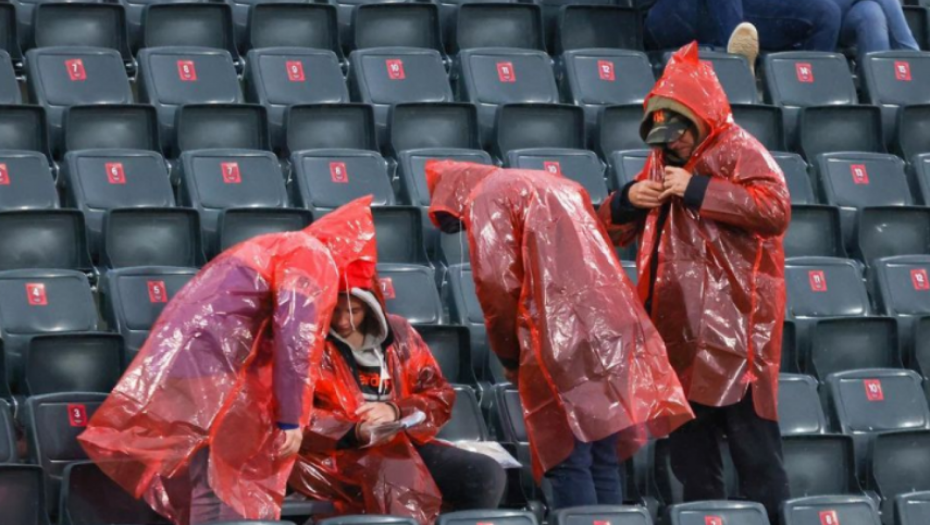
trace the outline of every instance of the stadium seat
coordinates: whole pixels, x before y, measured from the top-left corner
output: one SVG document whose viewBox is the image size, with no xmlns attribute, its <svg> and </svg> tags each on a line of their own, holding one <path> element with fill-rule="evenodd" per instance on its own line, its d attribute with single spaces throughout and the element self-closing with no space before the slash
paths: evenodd
<svg viewBox="0 0 930 525">
<path fill-rule="evenodd" d="M 533 498 L 539 489 L 532 475 L 531 455 L 521 400 L 517 388 L 507 382 L 493 386 L 493 399 L 490 410 L 492 423 L 497 441 L 510 451 L 522 465 L 517 473 L 508 473 L 508 493 L 512 493 L 518 488 L 517 496 L 509 499 L 526 501 Z"/>
<path fill-rule="evenodd" d="M 234 62 L 239 62 L 238 49 L 233 29 L 232 8 L 225 3 L 195 1 L 174 3 L 153 3 L 146 8 L 143 19 L 141 48 L 179 47 L 184 48 L 209 48 L 227 51 Z M 180 71 L 181 65 L 178 65 L 178 74 L 185 76 Z M 208 72 L 202 71 L 205 78 Z M 199 70 L 195 76 L 201 75 Z"/>
<path fill-rule="evenodd" d="M 787 472 L 791 496 L 795 498 L 818 496 L 853 495 L 861 494 L 861 488 L 857 478 L 854 447 L 854 439 L 847 435 L 835 434 L 831 435 L 797 435 L 783 437 L 782 443 L 784 468 Z"/>
<path fill-rule="evenodd" d="M 341 70 L 338 56 L 330 50 L 295 48 L 271 48 L 267 49 L 254 49 L 248 53 L 244 81 L 247 100 L 266 106 L 274 144 L 283 144 L 284 122 L 287 107 L 297 104 L 336 104 L 349 102 L 349 95 Z M 318 7 L 309 3 L 306 7 Z"/>
<path fill-rule="evenodd" d="M 0 270 L 41 268 L 89 270 L 91 266 L 87 247 L 84 216 L 78 210 L 49 209 L 47 210 L 29 210 L 0 212 Z"/>
<path fill-rule="evenodd" d="M 158 113 L 163 143 L 166 147 L 174 143 L 175 113 L 180 106 L 187 104 L 239 103 L 243 101 L 231 55 L 223 50 L 187 47 L 143 48 L 138 55 L 139 68 L 138 81 L 140 101 L 154 105 Z M 211 4 L 219 7 L 224 4 Z"/>
<path fill-rule="evenodd" d="M 8 54 L 14 63 L 21 66 L 22 58 L 22 54 L 20 42 L 16 7 L 11 3 L 0 3 L 0 36 L 0 49 Z"/>
<path fill-rule="evenodd" d="M 492 523 L 495 525 L 537 525 L 536 517 L 532 513 L 521 511 L 499 509 L 501 510 L 483 510 L 461 511 L 442 514 L 437 521 L 437 525 L 477 525 L 487 523 Z"/>
<path fill-rule="evenodd" d="M 4 525 L 48 525 L 47 505 L 44 490 L 42 468 L 36 465 L 0 464 L 0 506 L 3 510 Z"/>
<path fill-rule="evenodd" d="M 700 50 L 699 53 L 701 61 L 708 63 L 712 68 L 727 96 L 728 100 L 731 104 L 752 105 L 760 102 L 753 73 L 745 56 L 705 50 Z M 669 52 L 663 56 L 665 65 L 673 53 Z"/>
<path fill-rule="evenodd" d="M 901 430 L 919 430 L 930 429 L 930 410 L 921 386 L 922 378 L 912 371 L 885 369 L 864 369 L 837 373 L 826 378 L 828 409 L 838 428 L 855 439 L 857 459 L 860 473 L 865 473 L 870 448 L 875 435 L 882 432 Z"/>
<path fill-rule="evenodd" d="M 483 313 L 475 291 L 475 287 L 470 264 L 450 266 L 448 276 L 448 304 L 451 321 L 456 324 L 466 326 L 470 333 L 472 363 L 479 381 L 488 379 L 488 367 L 490 350 L 488 346 L 487 336 Z"/>
<path fill-rule="evenodd" d="M 288 155 L 305 150 L 324 149 L 345 149 L 378 151 L 373 108 L 365 104 L 309 104 L 288 107 L 285 117 L 285 142 L 279 145 L 281 150 Z"/>
<path fill-rule="evenodd" d="M 25 360 L 24 386 L 23 393 L 27 395 L 39 395 L 64 392 L 94 392 L 109 393 L 120 378 L 125 363 L 123 339 L 121 335 L 104 332 L 89 332 L 77 334 L 55 334 L 37 335 L 30 340 Z"/>
<path fill-rule="evenodd" d="M 367 515 L 345 515 L 322 519 L 317 522 L 320 525 L 418 525 L 415 519 L 397 516 L 365 514 Z"/>
<path fill-rule="evenodd" d="M 459 385 L 453 385 L 456 395 L 451 418 L 439 431 L 437 438 L 448 441 L 485 441 L 489 439 L 488 431 L 473 389 L 467 386 Z"/>
<path fill-rule="evenodd" d="M 896 140 L 896 131 L 897 115 L 900 108 L 908 105 L 930 103 L 930 93 L 920 87 L 930 81 L 930 53 L 899 50 L 869 53 L 864 60 L 861 68 L 864 79 L 864 84 L 869 103 L 882 107 L 884 136 L 890 145 Z"/>
<path fill-rule="evenodd" d="M 905 18 L 911 31 L 921 50 L 930 51 L 930 7 L 918 6 L 906 6 L 904 9 Z"/>
<path fill-rule="evenodd" d="M 896 153 L 905 160 L 914 163 L 914 158 L 921 154 L 930 153 L 930 104 L 903 106 L 898 113 L 897 130 L 897 139 L 894 143 Z"/>
<path fill-rule="evenodd" d="M 7 401 L 0 399 L 0 464 L 18 463 L 18 455 L 14 424 L 13 414 Z"/>
<path fill-rule="evenodd" d="M 898 324 L 894 319 L 886 317 L 871 317 L 869 318 L 846 318 L 820 319 L 811 328 L 810 337 L 810 348 L 806 351 L 803 366 L 804 370 L 822 381 L 832 373 L 867 368 L 901 368 L 902 364 L 898 338 Z"/>
<path fill-rule="evenodd" d="M 594 149 L 602 159 L 610 159 L 615 152 L 631 150 L 643 150 L 648 148 L 639 134 L 640 124 L 643 117 L 643 107 L 640 103 L 630 105 L 622 105 L 608 106 L 602 109 L 598 115 L 597 130 L 591 140 Z"/>
<path fill-rule="evenodd" d="M 140 150 L 109 150 L 98 149 L 73 151 L 66 154 L 61 171 L 61 176 L 66 192 L 65 205 L 82 210 L 86 221 L 90 251 L 95 256 L 99 254 L 105 213 L 112 209 L 123 207 L 131 208 L 144 207 L 171 207 L 175 205 L 174 193 L 170 183 L 167 165 L 159 153 Z"/>
<path fill-rule="evenodd" d="M 783 241 L 783 245 L 786 257 L 801 257 L 808 256 L 845 258 L 847 254 L 844 241 L 839 208 L 833 206 L 815 205 L 792 205 L 791 221 Z"/>
<path fill-rule="evenodd" d="M 152 267 L 145 266 L 111 270 L 102 276 L 99 284 L 101 299 L 102 311 L 109 327 L 122 335 L 125 342 L 127 362 L 132 360 L 147 338 L 150 330 L 166 305 L 190 280 L 198 271 L 194 268 Z"/>
<path fill-rule="evenodd" d="M 636 286 L 638 279 L 638 273 L 635 261 L 622 260 L 621 263 L 623 269 L 627 276 L 630 280 L 632 285 Z"/>
<path fill-rule="evenodd" d="M 78 461 L 65 466 L 62 475 L 59 520 L 59 525 L 93 525 L 103 523 L 144 523 L 148 525 L 166 525 L 170 522 L 152 510 L 145 501 L 135 499 L 109 477 L 92 461 Z"/>
<path fill-rule="evenodd" d="M 25 418 L 30 460 L 41 466 L 44 473 L 44 492 L 49 514 L 56 517 L 59 504 L 59 497 L 63 472 L 69 463 L 88 459 L 86 454 L 77 441 L 77 436 L 83 432 L 96 410 L 106 398 L 108 394 L 96 393 L 62 393 L 33 396 L 26 400 L 25 409 Z"/>
<path fill-rule="evenodd" d="M 354 14 L 352 38 L 350 43 L 353 50 L 361 50 L 377 48 L 397 48 L 401 47 L 433 50 L 443 54 L 444 48 L 440 32 L 439 8 L 435 4 L 429 3 L 401 2 L 402 3 L 370 3 L 359 5 Z"/>
<path fill-rule="evenodd" d="M 453 102 L 453 95 L 441 56 L 438 50 L 392 47 L 355 50 L 349 57 L 350 66 L 348 81 L 353 99 L 373 105 L 380 143 L 387 144 L 387 128 L 390 108 L 395 104 L 418 102 Z M 435 8 L 433 4 L 382 4 L 359 6 L 359 16 L 369 8 L 394 8 L 420 6 Z"/>
<path fill-rule="evenodd" d="M 218 218 L 217 239 L 217 244 L 209 254 L 211 259 L 235 245 L 258 236 L 273 233 L 289 232 L 302 230 L 311 224 L 313 220 L 313 214 L 306 210 L 278 208 L 235 208 L 221 211 Z"/>
<path fill-rule="evenodd" d="M 318 4 L 274 3 L 260 2 L 251 7 L 247 48 L 251 50 L 282 47 L 327 50 L 335 53 L 341 65 L 345 60 L 340 41 L 336 7 L 329 4 Z"/>
<path fill-rule="evenodd" d="M 782 347 L 780 373 L 796 373 L 800 371 L 799 362 L 799 340 L 796 323 L 789 319 L 784 319 L 783 324 Z"/>
<path fill-rule="evenodd" d="M 108 104 L 109 105 L 77 106 L 69 108 L 64 115 L 64 143 L 61 151 L 56 152 L 57 159 L 61 161 L 67 152 L 94 149 L 146 150 L 161 154 L 162 150 L 159 132 L 157 112 L 152 106 L 141 104 L 130 105 Z"/>
<path fill-rule="evenodd" d="M 808 171 L 808 164 L 798 155 L 793 153 L 777 152 L 772 152 L 772 156 L 778 164 L 784 174 L 786 183 L 789 191 L 792 205 L 797 205 L 816 204 L 817 200 Z"/>
<path fill-rule="evenodd" d="M 870 315 L 871 311 L 870 301 L 862 281 L 861 267 L 853 261 L 827 257 L 797 257 L 786 260 L 785 275 L 789 314 L 796 319 L 811 319 L 828 317 L 851 316 L 861 317 Z"/>
<path fill-rule="evenodd" d="M 63 114 L 68 107 L 79 105 L 104 104 L 132 104 L 133 96 L 120 52 L 111 49 L 80 47 L 34 48 L 26 53 L 26 61 L 29 92 L 32 99 L 46 107 L 54 144 L 62 141 Z"/>
<path fill-rule="evenodd" d="M 920 492 L 914 492 L 898 495 L 894 500 L 894 525 L 918 525 L 926 522 L 930 517 L 930 491 L 924 491 Z"/>
<path fill-rule="evenodd" d="M 930 210 L 924 207 L 881 207 L 867 208 L 861 211 L 858 222 L 857 253 L 863 261 L 870 262 L 880 258 L 904 255 L 930 255 Z"/>
<path fill-rule="evenodd" d="M 926 256 L 901 256 L 877 260 L 870 275 L 871 285 L 878 309 L 883 314 L 896 317 L 901 326 L 900 330 L 903 340 L 902 346 L 905 364 L 913 365 L 917 351 L 924 342 L 914 337 L 921 334 L 916 332 L 920 325 L 920 318 L 930 315 L 930 297 L 927 293 L 928 289 L 928 272 L 930 272 L 930 257 Z"/>
<path fill-rule="evenodd" d="M 21 104 L 22 98 L 10 55 L 0 47 L 0 104 Z"/>
<path fill-rule="evenodd" d="M 395 199 L 390 180 L 386 172 L 385 160 L 376 152 L 364 150 L 319 149 L 296 152 L 291 157 L 293 170 L 291 186 L 291 191 L 295 204 L 313 211 L 318 215 L 326 213 L 354 199 L 367 195 L 374 195 L 373 206 L 395 205 Z"/>
<path fill-rule="evenodd" d="M 764 507 L 758 503 L 730 501 L 707 501 L 703 502 L 684 503 L 672 506 L 667 512 L 669 525 L 690 525 L 699 523 L 708 525 L 725 524 L 754 525 L 769 525 L 769 521 Z"/>
<path fill-rule="evenodd" d="M 109 269 L 151 265 L 160 266 L 199 267 L 204 262 L 199 219 L 196 210 L 180 208 L 143 208 L 133 209 L 122 208 L 112 210 L 105 217 L 103 224 L 103 241 L 101 245 L 101 264 Z"/>
<path fill-rule="evenodd" d="M 56 191 L 54 178 L 50 169 L 48 160 L 42 153 L 26 151 L 6 151 L 0 150 L 0 211 L 5 210 L 51 209 L 59 207 L 59 199 Z"/>
<path fill-rule="evenodd" d="M 459 232 L 455 234 L 446 234 L 438 235 L 439 242 L 438 246 L 437 255 L 441 263 L 447 268 L 455 265 L 470 264 L 469 241 L 466 232 Z"/>
<path fill-rule="evenodd" d="M 628 183 L 634 181 L 639 174 L 643 169 L 650 150 L 642 149 L 638 150 L 617 151 L 609 156 L 608 180 L 607 178 L 608 186 L 611 191 L 619 191 Z"/>
<path fill-rule="evenodd" d="M 0 110 L 0 150 L 21 150 L 39 152 L 51 160 L 51 150 L 49 146 L 49 138 L 45 110 L 42 106 L 22 105 L 1 105 Z"/>
<path fill-rule="evenodd" d="M 881 511 L 885 525 L 891 525 L 895 498 L 907 494 L 920 491 L 930 491 L 930 431 L 885 432 L 876 436 L 872 452 L 869 488 L 876 491 L 882 498 Z"/>
<path fill-rule="evenodd" d="M 930 205 L 930 154 L 915 155 L 911 160 L 911 170 L 914 192 L 920 203 L 925 206 Z"/>
<path fill-rule="evenodd" d="M 562 91 L 573 104 L 584 108 L 588 134 L 593 133 L 597 122 L 597 115 L 602 106 L 622 104 L 641 104 L 656 81 L 648 58 L 643 52 L 618 49 L 595 49 L 581 48 L 562 53 L 562 66 L 565 73 L 560 77 Z M 614 28 L 612 34 L 622 34 Z"/>
<path fill-rule="evenodd" d="M 594 206 L 598 206 L 606 199 L 608 192 L 604 176 L 604 166 L 595 154 L 591 151 L 575 149 L 541 148 L 510 150 L 507 159 L 506 166 L 511 168 L 541 170 L 557 175 L 561 175 L 580 184 L 587 192 Z"/>
<path fill-rule="evenodd" d="M 17 270 L 0 272 L 0 336 L 3 340 L 7 377 L 14 389 L 18 390 L 31 337 L 42 334 L 69 332 L 84 332 L 98 330 L 98 318 L 93 296 L 86 276 L 82 273 L 69 270 L 44 270 Z"/>
<path fill-rule="evenodd" d="M 203 243 L 210 253 L 218 253 L 218 232 L 220 215 L 224 210 L 236 208 L 286 208 L 288 203 L 285 181 L 276 157 L 271 152 L 233 149 L 208 149 L 182 152 L 178 165 L 181 183 L 179 190 L 179 205 L 196 209 L 200 215 L 200 222 L 203 233 Z"/>
<path fill-rule="evenodd" d="M 904 162 L 892 155 L 861 153 L 830 153 L 818 156 L 813 163 L 826 203 L 840 207 L 841 219 L 844 241 L 848 251 L 854 247 L 858 212 L 865 208 L 879 206 L 910 206 L 913 201 L 904 170 Z"/>
<path fill-rule="evenodd" d="M 857 104 L 857 96 L 851 73 L 844 56 L 836 53 L 812 52 L 781 52 L 765 55 L 763 73 L 765 82 L 767 102 L 785 108 L 785 127 L 789 145 L 794 145 L 797 141 L 798 116 L 801 108 L 825 106 Z"/>
<path fill-rule="evenodd" d="M 924 378 L 930 375 L 930 316 L 921 316 L 914 320 L 911 332 L 911 344 L 904 353 L 903 358 L 905 365 L 921 374 Z M 930 382 L 925 382 L 924 386 L 930 400 Z"/>
<path fill-rule="evenodd" d="M 428 265 L 422 231 L 422 209 L 414 206 L 390 206 L 388 207 L 376 207 L 372 209 L 375 224 L 379 262 L 388 263 L 404 263 Z"/>
<path fill-rule="evenodd" d="M 444 377 L 448 382 L 472 386 L 477 384 L 471 362 L 469 334 L 468 329 L 462 326 L 444 325 L 417 324 L 415 328 L 429 348 L 439 365 Z"/>
<path fill-rule="evenodd" d="M 549 42 L 549 48 L 554 55 L 561 55 L 564 61 L 566 53 L 577 50 L 612 49 L 643 50 L 643 33 L 641 13 L 619 2 L 614 5 L 607 2 L 587 2 L 582 4 L 569 1 L 552 3 L 542 2 L 544 13 L 549 12 L 546 16 L 549 20 L 546 30 Z"/>
<path fill-rule="evenodd" d="M 179 107 L 176 113 L 176 140 L 170 157 L 174 158 L 187 151 L 218 149 L 260 150 L 272 151 L 267 122 L 267 112 L 264 106 L 253 104 L 189 104 Z"/>
<path fill-rule="evenodd" d="M 623 506 L 586 506 L 562 509 L 555 511 L 550 519 L 554 525 L 586 525 L 590 523 L 606 523 L 612 525 L 652 525 L 653 521 L 647 509 L 641 507 Z"/>
<path fill-rule="evenodd" d="M 735 104 L 731 106 L 735 122 L 752 135 L 765 147 L 771 151 L 786 151 L 785 122 L 782 107 L 758 104 Z"/>
<path fill-rule="evenodd" d="M 496 49 L 470 49 L 460 52 L 453 77 L 458 79 L 457 88 L 459 99 L 477 104 L 482 144 L 491 145 L 497 110 L 501 105 L 517 103 L 559 103 L 560 97 L 549 57 L 543 52 L 529 49 L 500 48 Z M 469 8 L 484 8 L 490 4 L 465 4 L 460 11 L 460 26 L 462 14 Z"/>
<path fill-rule="evenodd" d="M 824 434 L 827 429 L 826 419 L 819 399 L 817 379 L 806 375 L 781 373 L 779 377 L 778 403 L 779 411 L 779 424 L 782 436 Z"/>
<path fill-rule="evenodd" d="M 36 48 L 53 47 L 91 47 L 113 49 L 119 53 L 128 69 L 134 68 L 134 61 L 129 45 L 126 21 L 126 14 L 124 8 L 116 3 L 76 2 L 43 2 L 36 5 L 34 16 L 34 43 Z"/>
<path fill-rule="evenodd" d="M 874 501 L 865 496 L 817 496 L 793 499 L 785 502 L 782 512 L 784 525 L 819 525 L 823 523 L 831 524 L 872 525 L 881 525 L 878 510 Z"/>
<path fill-rule="evenodd" d="M 878 107 L 861 105 L 840 107 L 830 106 L 802 108 L 798 124 L 798 151 L 811 163 L 820 154 L 836 152 L 862 152 L 885 153 L 886 149 L 881 126 L 881 111 Z"/>
<path fill-rule="evenodd" d="M 458 54 L 462 58 L 461 51 L 472 50 L 483 48 L 504 48 L 545 51 L 541 9 L 538 5 L 521 3 L 498 3 L 468 2 L 461 4 L 458 10 L 457 21 L 450 41 L 451 45 L 450 54 Z M 512 75 L 503 73 L 501 77 L 509 77 Z"/>
<path fill-rule="evenodd" d="M 432 268 L 418 265 L 383 262 L 378 265 L 379 285 L 387 305 L 389 312 L 402 316 L 412 323 L 423 324 L 442 324 L 443 318 L 443 312 L 441 300 L 435 286 L 435 279 Z M 450 382 L 455 379 L 449 378 Z"/>
</svg>

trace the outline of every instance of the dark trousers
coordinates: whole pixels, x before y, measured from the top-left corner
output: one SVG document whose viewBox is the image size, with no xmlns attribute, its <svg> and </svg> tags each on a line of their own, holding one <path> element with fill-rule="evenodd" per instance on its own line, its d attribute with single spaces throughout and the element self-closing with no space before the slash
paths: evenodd
<svg viewBox="0 0 930 525">
<path fill-rule="evenodd" d="M 696 418 L 682 426 L 670 436 L 671 465 L 675 475 L 683 484 L 685 501 L 712 500 L 723 500 L 727 498 L 719 443 L 725 433 L 739 479 L 741 496 L 764 505 L 773 523 L 777 523 L 778 510 L 781 503 L 789 497 L 788 479 L 783 465 L 781 438 L 778 423 L 759 417 L 754 410 L 751 391 L 738 404 L 724 407 L 710 407 L 692 403 Z"/>
<path fill-rule="evenodd" d="M 435 444 L 426 444 L 416 448 L 442 495 L 444 510 L 452 511 L 478 509 L 494 509 L 498 507 L 506 487 L 506 475 L 503 468 L 492 458 L 450 446 Z"/>
<path fill-rule="evenodd" d="M 552 499 L 550 506 L 552 510 L 585 505 L 622 505 L 622 489 L 617 450 L 618 436 L 615 434 L 599 441 L 586 443 L 576 440 L 574 449 L 570 456 L 563 462 L 546 472 L 545 477 L 552 489 Z"/>
<path fill-rule="evenodd" d="M 209 448 L 203 448 L 192 457 L 189 467 L 189 473 L 192 489 L 190 513 L 190 525 L 198 525 L 221 521 L 236 521 L 244 518 L 219 499 L 213 491 L 208 482 Z"/>
</svg>

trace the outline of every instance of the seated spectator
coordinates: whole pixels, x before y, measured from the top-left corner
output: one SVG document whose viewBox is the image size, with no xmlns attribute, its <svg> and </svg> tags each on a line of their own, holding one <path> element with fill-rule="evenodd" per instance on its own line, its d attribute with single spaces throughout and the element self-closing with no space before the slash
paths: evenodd
<svg viewBox="0 0 930 525">
<path fill-rule="evenodd" d="M 424 525 L 432 525 L 441 510 L 462 510 L 498 507 L 507 480 L 503 468 L 492 458 L 433 441 L 439 430 L 450 418 L 455 394 L 443 376 L 428 347 L 407 321 L 400 317 L 386 314 L 382 301 L 370 290 L 352 287 L 350 294 L 341 294 L 334 312 L 316 386 L 311 421 L 305 432 L 298 459 L 290 478 L 290 485 L 297 491 L 313 498 L 333 502 L 337 514 L 387 514 L 412 517 Z M 405 431 L 391 424 L 419 412 L 426 419 Z"/>
<path fill-rule="evenodd" d="M 871 52 L 903 49 L 908 50 L 919 50 L 919 47 L 907 23 L 899 0 L 832 0 L 841 8 L 842 20 L 839 43 L 843 46 L 856 46 L 860 64 L 865 54 Z"/>
</svg>

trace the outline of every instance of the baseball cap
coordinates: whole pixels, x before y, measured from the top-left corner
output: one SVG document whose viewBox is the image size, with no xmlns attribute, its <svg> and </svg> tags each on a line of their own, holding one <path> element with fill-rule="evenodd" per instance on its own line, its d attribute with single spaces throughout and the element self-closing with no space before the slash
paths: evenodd
<svg viewBox="0 0 930 525">
<path fill-rule="evenodd" d="M 646 137 L 645 142 L 650 145 L 656 146 L 666 144 L 677 139 L 692 126 L 691 122 L 684 116 L 679 113 L 669 110 L 658 110 L 653 112 L 651 116 L 653 125 Z"/>
</svg>

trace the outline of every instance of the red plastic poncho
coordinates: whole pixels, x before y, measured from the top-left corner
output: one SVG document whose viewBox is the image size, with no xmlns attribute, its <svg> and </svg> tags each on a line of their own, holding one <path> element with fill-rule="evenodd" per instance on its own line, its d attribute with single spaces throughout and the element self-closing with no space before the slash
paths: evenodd
<svg viewBox="0 0 930 525">
<path fill-rule="evenodd" d="M 450 417 L 456 394 L 444 378 L 428 347 L 410 324 L 399 316 L 387 315 L 391 335 L 384 355 L 394 387 L 394 402 L 404 418 L 417 409 L 426 415 L 425 421 L 385 443 L 366 448 L 336 448 L 339 442 L 360 420 L 355 414 L 365 400 L 351 369 L 333 343 L 327 343 L 322 362 L 322 372 L 317 385 L 310 425 L 305 430 L 301 452 L 290 479 L 292 488 L 310 497 L 333 502 L 337 514 L 386 514 L 411 517 L 423 525 L 432 524 L 439 515 L 442 495 L 413 445 L 430 443 Z"/>
<path fill-rule="evenodd" d="M 442 228 L 448 217 L 463 221 L 469 239 L 471 262 L 478 298 L 484 313 L 490 347 L 510 370 L 518 366 L 519 388 L 533 460 L 533 470 L 536 477 L 567 459 L 574 447 L 574 438 L 590 443 L 620 432 L 620 456 L 629 458 L 644 442 L 647 427 L 658 438 L 692 418 L 692 413 L 666 355 L 665 347 L 624 273 L 583 187 L 566 178 L 540 171 L 502 169 L 491 166 L 443 161 L 427 163 L 427 178 L 431 194 L 430 218 Z"/>
<path fill-rule="evenodd" d="M 191 489 L 187 467 L 194 452 L 209 446 L 209 481 L 218 498 L 249 519 L 277 519 L 295 457 L 278 457 L 276 451 L 284 438 L 276 423 L 307 425 L 315 378 L 341 279 L 373 278 L 376 262 L 375 231 L 367 197 L 343 206 L 301 232 L 264 235 L 240 244 L 217 257 L 177 294 L 158 319 L 144 347 L 78 439 L 89 456 L 113 479 L 136 498 L 144 498 L 153 509 L 180 525 L 188 524 Z"/>
<path fill-rule="evenodd" d="M 640 296 L 646 300 L 650 281 L 655 279 L 652 304 L 652 320 L 665 341 L 671 361 L 690 400 L 707 406 L 727 406 L 742 400 L 751 382 L 755 409 L 760 417 L 777 421 L 777 392 L 785 302 L 782 238 L 790 220 L 790 200 L 782 172 L 764 147 L 751 135 L 735 124 L 724 92 L 710 66 L 699 61 L 696 43 L 678 50 L 646 101 L 661 96 L 683 105 L 707 125 L 710 135 L 696 148 L 684 170 L 712 177 L 699 210 L 689 209 L 678 196 L 671 199 L 670 210 L 661 234 L 656 277 L 649 274 L 656 241 L 659 208 L 655 208 L 643 219 L 618 226 L 608 225 L 612 237 L 624 246 L 639 237 L 638 267 Z M 637 180 L 663 180 L 664 158 L 660 150 L 653 150 Z M 618 197 L 612 194 L 598 214 L 610 225 L 610 200 Z"/>
</svg>

